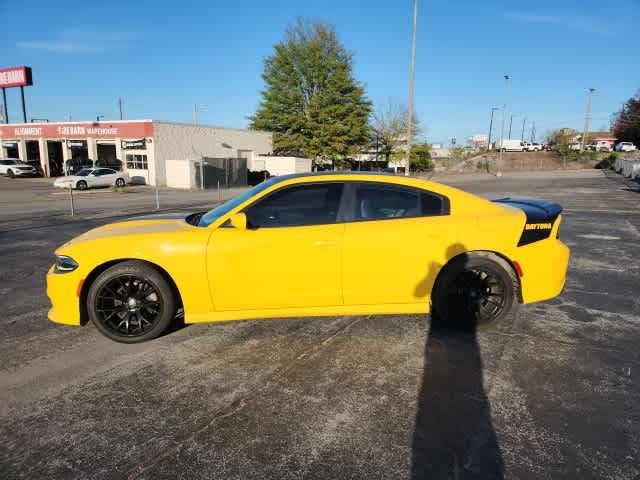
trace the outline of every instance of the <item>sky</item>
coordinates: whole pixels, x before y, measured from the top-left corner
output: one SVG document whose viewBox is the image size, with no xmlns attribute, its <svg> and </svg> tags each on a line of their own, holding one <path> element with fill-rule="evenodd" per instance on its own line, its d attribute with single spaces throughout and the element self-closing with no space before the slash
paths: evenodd
<svg viewBox="0 0 640 480">
<path fill-rule="evenodd" d="M 353 53 L 355 78 L 366 87 L 367 96 L 376 104 L 407 101 L 413 0 L 352 0 L 188 1 L 44 1 L 12 2 L 0 0 L 0 67 L 23 65 L 32 66 L 34 86 L 26 88 L 28 118 L 45 118 L 51 121 L 91 120 L 102 114 L 107 119 L 118 119 L 118 96 L 123 98 L 125 119 L 150 119 L 191 122 L 194 103 L 199 105 L 198 123 L 243 128 L 259 103 L 264 59 L 273 53 L 273 46 L 283 39 L 286 27 L 300 17 L 332 23 L 345 47 Z M 640 41 L 634 26 L 640 22 L 640 0 L 578 1 L 548 0 L 494 0 L 438 1 L 420 0 L 417 33 L 415 107 L 426 141 L 447 142 L 455 136 L 459 144 L 473 134 L 487 134 L 491 107 L 499 107 L 494 119 L 494 136 L 500 129 L 505 87 L 504 74 L 511 75 L 506 130 L 514 114 L 512 138 L 520 137 L 524 118 L 528 138 L 533 121 L 540 141 L 548 130 L 565 126 L 582 130 L 588 88 L 594 87 L 591 130 L 608 127 L 612 113 L 640 89 Z M 17 121 L 21 118 L 19 88 L 7 90 L 10 120 Z"/>
</svg>

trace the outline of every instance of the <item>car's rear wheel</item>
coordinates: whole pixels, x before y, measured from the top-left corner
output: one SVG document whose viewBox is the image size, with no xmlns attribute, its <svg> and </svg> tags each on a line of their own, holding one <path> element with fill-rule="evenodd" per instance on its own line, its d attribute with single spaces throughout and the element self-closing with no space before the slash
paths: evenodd
<svg viewBox="0 0 640 480">
<path fill-rule="evenodd" d="M 79 190 L 86 190 L 88 187 L 87 183 L 84 181 L 79 181 L 78 183 L 77 181 L 76 188 Z"/>
<path fill-rule="evenodd" d="M 107 269 L 99 275 L 90 287 L 87 297 L 87 310 L 92 321 L 99 331 L 112 340 L 124 343 L 138 343 L 158 337 L 168 328 L 176 313 L 176 302 L 172 289 L 160 272 L 150 265 L 136 261 L 126 261 L 115 265 Z"/>
<path fill-rule="evenodd" d="M 123 188 L 125 186 L 125 182 L 124 179 L 120 178 L 117 178 L 115 182 L 115 186 L 119 188 Z"/>
<path fill-rule="evenodd" d="M 518 289 L 518 279 L 510 265 L 500 257 L 485 252 L 478 252 L 459 256 L 446 265 L 438 278 L 433 295 L 433 313 L 432 318 L 434 325 L 458 330 L 471 331 L 508 323 L 512 318 L 518 305 L 516 293 Z"/>
<path fill-rule="evenodd" d="M 15 178 L 15 174 L 14 174 L 13 170 L 9 169 L 7 171 L 7 176 L 10 178 Z"/>
</svg>

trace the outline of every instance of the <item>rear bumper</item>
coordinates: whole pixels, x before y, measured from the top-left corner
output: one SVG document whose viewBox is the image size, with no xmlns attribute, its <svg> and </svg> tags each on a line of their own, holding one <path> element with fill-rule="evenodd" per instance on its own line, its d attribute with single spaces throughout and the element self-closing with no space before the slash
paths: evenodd
<svg viewBox="0 0 640 480">
<path fill-rule="evenodd" d="M 55 323 L 78 326 L 81 324 L 78 292 L 83 277 L 75 272 L 60 274 L 55 273 L 52 265 L 46 276 L 46 283 L 47 287 L 46 292 L 52 306 L 48 313 L 49 320 Z"/>
<path fill-rule="evenodd" d="M 554 238 L 537 242 L 518 248 L 518 253 L 515 259 L 521 266 L 523 273 L 521 280 L 522 299 L 525 304 L 547 300 L 558 296 L 564 288 L 570 257 L 570 250 L 564 243 Z"/>
</svg>

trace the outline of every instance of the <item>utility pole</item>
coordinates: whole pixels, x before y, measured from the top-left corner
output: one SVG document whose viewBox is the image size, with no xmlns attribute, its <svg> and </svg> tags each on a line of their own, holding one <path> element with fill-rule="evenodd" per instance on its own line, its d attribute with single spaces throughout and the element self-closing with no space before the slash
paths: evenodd
<svg viewBox="0 0 640 480">
<path fill-rule="evenodd" d="M 411 56 L 409 76 L 408 108 L 407 115 L 407 143 L 405 163 L 405 176 L 410 176 L 410 160 L 412 137 L 413 107 L 414 101 L 415 68 L 416 48 L 417 13 L 418 11 L 418 0 L 414 0 L 413 9 L 413 20 L 412 39 Z"/>
<path fill-rule="evenodd" d="M 587 105 L 585 114 L 584 129 L 581 144 L 581 151 L 584 151 L 586 137 L 588 133 L 591 105 L 592 95 L 596 88 L 589 88 L 587 98 Z"/>
<path fill-rule="evenodd" d="M 505 83 L 504 98 L 504 102 L 502 114 L 502 121 L 500 139 L 499 161 L 502 162 L 502 155 L 504 134 L 504 130 L 505 124 L 508 105 L 508 101 L 509 83 L 510 77 L 507 73 L 505 76 L 504 74 Z"/>
<path fill-rule="evenodd" d="M 192 120 L 194 125 L 197 125 L 198 121 L 198 105 L 194 103 L 193 107 Z"/>
<path fill-rule="evenodd" d="M 123 120 L 123 102 L 121 97 L 118 98 L 119 116 L 120 120 Z"/>
<path fill-rule="evenodd" d="M 524 117 L 522 127 L 521 137 L 521 141 L 524 142 L 524 136 L 526 121 L 526 117 Z"/>
<path fill-rule="evenodd" d="M 3 113 L 4 123 L 8 124 L 9 122 L 8 110 L 7 106 L 6 89 L 2 87 L 3 103 Z"/>
<path fill-rule="evenodd" d="M 489 151 L 491 148 L 491 143 L 492 127 L 494 111 L 500 109 L 497 107 L 492 107 L 490 117 L 490 122 L 488 138 L 487 150 Z"/>
<path fill-rule="evenodd" d="M 531 143 L 534 143 L 535 139 L 536 130 L 535 127 L 535 122 L 532 123 L 531 132 Z"/>
<path fill-rule="evenodd" d="M 511 139 L 511 135 L 512 129 L 513 118 L 517 116 L 512 114 L 510 117 L 510 121 L 509 130 L 508 138 Z"/>
</svg>

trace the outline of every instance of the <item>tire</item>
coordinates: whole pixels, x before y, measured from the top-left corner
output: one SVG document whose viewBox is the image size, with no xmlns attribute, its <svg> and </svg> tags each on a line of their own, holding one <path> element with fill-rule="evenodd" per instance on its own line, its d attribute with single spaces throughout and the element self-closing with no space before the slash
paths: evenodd
<svg viewBox="0 0 640 480">
<path fill-rule="evenodd" d="M 9 169 L 7 171 L 7 176 L 10 178 L 15 178 L 15 174 L 14 174 L 13 170 Z"/>
<path fill-rule="evenodd" d="M 456 257 L 445 266 L 438 277 L 432 297 L 432 326 L 468 332 L 505 326 L 511 323 L 517 310 L 518 302 L 519 281 L 512 267 L 503 259 L 488 252 L 474 252 Z"/>
<path fill-rule="evenodd" d="M 160 336 L 170 325 L 176 314 L 176 299 L 169 284 L 157 269 L 148 264 L 138 261 L 125 261 L 110 267 L 100 274 L 90 286 L 87 296 L 87 311 L 92 322 L 103 335 L 117 342 L 130 344 L 143 342 Z"/>
<path fill-rule="evenodd" d="M 125 182 L 124 179 L 120 178 L 117 178 L 115 182 L 115 186 L 119 188 L 123 188 L 125 186 Z"/>
<path fill-rule="evenodd" d="M 82 180 L 77 182 L 76 187 L 78 190 L 82 190 L 83 191 L 88 189 L 88 186 L 86 182 Z"/>
</svg>

